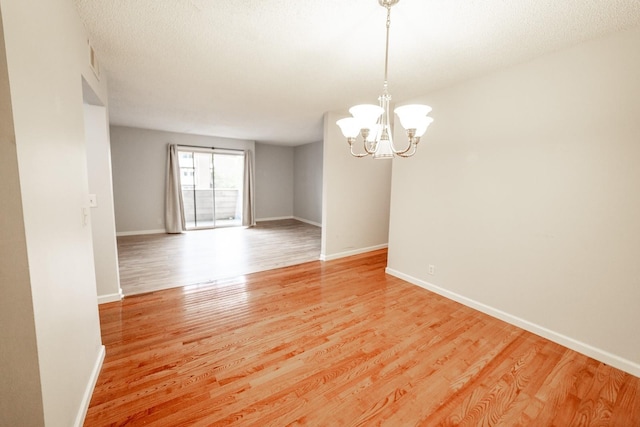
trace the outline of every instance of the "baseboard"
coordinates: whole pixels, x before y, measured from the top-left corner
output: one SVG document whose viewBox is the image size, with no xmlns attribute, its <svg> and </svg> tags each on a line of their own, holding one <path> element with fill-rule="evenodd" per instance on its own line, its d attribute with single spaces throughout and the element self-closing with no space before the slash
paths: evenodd
<svg viewBox="0 0 640 427">
<path fill-rule="evenodd" d="M 98 298 L 98 302 L 99 306 L 101 304 L 118 301 L 122 300 L 124 297 L 122 290 L 123 289 L 119 289 L 119 293 L 110 294 L 104 295 L 99 295 Z"/>
<path fill-rule="evenodd" d="M 256 219 L 256 223 L 257 222 L 273 221 L 280 220 L 292 219 L 295 217 L 291 216 L 283 216 L 279 217 L 274 217 L 262 218 Z"/>
<path fill-rule="evenodd" d="M 155 229 L 153 230 L 146 230 L 132 231 L 120 232 L 116 232 L 116 236 L 120 237 L 121 236 L 145 235 L 152 234 L 162 234 L 166 233 L 166 229 Z"/>
<path fill-rule="evenodd" d="M 491 316 L 550 340 L 570 349 L 629 373 L 640 378 L 640 364 L 631 361 L 616 355 L 577 340 L 541 326 L 456 293 L 387 267 L 386 273 L 396 277 L 457 302 Z"/>
<path fill-rule="evenodd" d="M 74 427 L 82 427 L 84 423 L 92 395 L 100 373 L 106 354 L 105 346 L 102 345 L 99 352 L 93 369 L 82 399 L 81 404 L 74 423 Z"/>
<path fill-rule="evenodd" d="M 167 230 L 163 229 L 153 229 L 151 230 L 144 230 L 132 231 L 116 232 L 116 237 L 127 236 L 141 235 L 158 234 L 165 234 Z M 256 222 L 261 222 L 282 220 L 293 219 L 313 225 L 321 227 L 321 224 L 317 223 L 304 219 L 292 216 L 284 216 L 280 217 L 276 217 L 262 218 L 256 219 Z"/>
<path fill-rule="evenodd" d="M 350 256 L 356 255 L 377 250 L 387 248 L 389 244 L 385 243 L 385 244 L 362 248 L 357 249 L 328 255 L 322 254 L 320 256 L 320 261 L 329 261 Z"/>
<path fill-rule="evenodd" d="M 312 225 L 317 227 L 321 227 L 322 225 L 319 223 L 305 219 L 299 217 L 295 217 L 294 215 L 293 219 L 294 219 L 301 222 Z"/>
</svg>

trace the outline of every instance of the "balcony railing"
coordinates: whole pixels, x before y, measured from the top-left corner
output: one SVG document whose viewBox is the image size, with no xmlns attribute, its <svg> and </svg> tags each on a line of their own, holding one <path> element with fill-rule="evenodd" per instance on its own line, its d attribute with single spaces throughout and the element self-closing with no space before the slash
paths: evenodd
<svg viewBox="0 0 640 427">
<path fill-rule="evenodd" d="M 242 206 L 240 191 L 236 189 L 183 189 L 183 198 L 186 222 L 188 228 L 239 225 L 241 224 Z"/>
</svg>

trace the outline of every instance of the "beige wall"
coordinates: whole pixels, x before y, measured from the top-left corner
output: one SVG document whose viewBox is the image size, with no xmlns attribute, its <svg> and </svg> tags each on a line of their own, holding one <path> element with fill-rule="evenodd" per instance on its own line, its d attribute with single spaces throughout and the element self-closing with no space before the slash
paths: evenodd
<svg viewBox="0 0 640 427">
<path fill-rule="evenodd" d="M 369 158 L 358 159 L 350 155 L 348 146 L 339 128 L 335 123 L 339 119 L 349 115 L 329 111 L 324 117 L 323 165 L 322 237 L 321 259 L 332 259 L 387 246 L 388 241 L 390 182 L 392 161 L 376 160 Z"/>
<path fill-rule="evenodd" d="M 520 325 L 640 376 L 640 342 L 637 330 L 640 320 L 640 159 L 640 27 L 583 44 L 419 98 L 433 107 L 434 124 L 428 131 L 418 153 L 410 162 L 394 162 L 388 271 Z M 428 264 L 435 265 L 435 275 L 428 275 Z"/>
<path fill-rule="evenodd" d="M 46 426 L 69 426 L 81 423 L 104 352 L 100 337 L 90 218 L 85 226 L 82 220 L 83 209 L 88 207 L 88 182 L 83 117 L 82 75 L 104 103 L 106 99 L 106 82 L 96 80 L 89 68 L 87 39 L 72 2 L 65 0 L 0 0 L 2 15 L 13 116 L 24 226 L 24 237 L 17 231 L 15 235 L 17 249 L 26 245 L 28 266 L 22 261 L 15 286 L 30 287 L 33 311 L 29 310 L 28 301 L 2 301 L 2 305 L 20 303 L 25 307 L 21 320 L 34 325 L 36 342 L 21 349 L 27 362 L 32 359 L 37 345 L 41 406 L 37 400 L 13 407 L 7 416 L 19 419 L 43 414 Z M 12 384 L 3 380 L 0 384 L 0 396 L 13 392 Z M 24 381 L 36 381 L 35 372 Z M 22 288 L 20 295 L 27 296 L 27 290 Z M 24 423 L 11 423 L 7 425 L 29 425 Z M 3 324 L 2 329 L 15 326 Z"/>
</svg>

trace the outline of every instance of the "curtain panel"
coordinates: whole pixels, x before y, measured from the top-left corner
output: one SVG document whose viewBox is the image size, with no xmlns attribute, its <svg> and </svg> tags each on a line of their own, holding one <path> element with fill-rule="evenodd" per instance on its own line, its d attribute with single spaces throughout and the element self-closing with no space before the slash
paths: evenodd
<svg viewBox="0 0 640 427">
<path fill-rule="evenodd" d="M 255 175 L 253 163 L 253 153 L 249 150 L 244 150 L 244 171 L 243 194 L 243 204 L 242 225 L 248 227 L 252 227 L 256 225 L 255 216 L 255 205 L 254 201 L 255 195 L 254 185 Z"/>
<path fill-rule="evenodd" d="M 176 144 L 168 144 L 167 148 L 167 166 L 165 196 L 165 226 L 166 232 L 171 234 L 182 233 L 186 230 L 186 224 L 185 220 L 183 199 L 181 187 L 179 158 Z"/>
</svg>

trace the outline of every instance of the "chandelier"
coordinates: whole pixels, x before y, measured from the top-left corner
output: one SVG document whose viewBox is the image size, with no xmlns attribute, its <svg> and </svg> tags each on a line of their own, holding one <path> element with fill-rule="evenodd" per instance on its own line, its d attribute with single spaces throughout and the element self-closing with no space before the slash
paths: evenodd
<svg viewBox="0 0 640 427">
<path fill-rule="evenodd" d="M 416 104 L 400 106 L 394 110 L 407 134 L 408 141 L 405 148 L 398 150 L 393 143 L 389 117 L 389 104 L 391 97 L 388 91 L 388 63 L 389 41 L 390 19 L 391 7 L 399 2 L 399 0 L 378 0 L 379 4 L 387 9 L 385 62 L 383 91 L 379 99 L 379 105 L 369 104 L 363 104 L 354 106 L 349 109 L 352 117 L 341 119 L 336 122 L 349 144 L 351 154 L 355 157 L 365 157 L 370 155 L 375 159 L 389 159 L 395 156 L 404 157 L 410 157 L 415 154 L 421 137 L 433 119 L 426 115 L 432 110 L 429 106 Z M 359 134 L 362 136 L 364 153 L 356 153 L 353 146 Z"/>
</svg>

